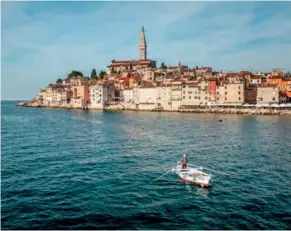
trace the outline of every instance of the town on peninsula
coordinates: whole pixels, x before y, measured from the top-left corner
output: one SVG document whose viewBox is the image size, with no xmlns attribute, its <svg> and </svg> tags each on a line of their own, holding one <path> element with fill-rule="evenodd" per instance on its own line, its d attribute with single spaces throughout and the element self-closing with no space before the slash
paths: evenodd
<svg viewBox="0 0 291 231">
<path fill-rule="evenodd" d="M 106 70 L 97 74 L 94 68 L 90 77 L 86 77 L 80 71 L 74 70 L 63 79 L 58 79 L 55 84 L 50 84 L 44 88 L 32 99 L 26 102 L 19 102 L 16 106 L 79 109 L 120 110 L 190 112 L 203 113 L 261 114 L 266 115 L 291 115 L 291 74 L 280 68 L 276 68 L 270 73 L 257 72 L 253 73 L 244 69 L 236 73 L 232 72 L 213 71 L 211 67 L 197 67 L 191 68 L 180 63 L 176 66 L 167 66 L 163 63 L 157 67 L 155 61 L 147 58 L 147 45 L 144 27 L 142 28 L 139 40 L 139 60 L 111 61 Z"/>
</svg>

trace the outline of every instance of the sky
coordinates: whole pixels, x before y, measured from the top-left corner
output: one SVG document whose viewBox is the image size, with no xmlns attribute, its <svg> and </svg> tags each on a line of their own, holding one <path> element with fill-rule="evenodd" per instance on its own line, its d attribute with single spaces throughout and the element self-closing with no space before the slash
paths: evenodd
<svg viewBox="0 0 291 231">
<path fill-rule="evenodd" d="M 282 68 L 291 71 L 291 2 L 62 2 L 1 2 L 1 59 L 1 92 L 2 100 L 29 99 L 36 95 L 40 89 L 60 78 L 64 78 L 71 70 L 78 70 L 89 76 L 93 68 L 99 71 L 106 68 L 112 59 L 119 60 L 138 59 L 138 49 L 139 35 L 143 25 L 145 29 L 148 49 L 148 58 L 156 60 L 158 65 L 163 62 L 168 65 L 177 65 L 180 60 L 182 64 L 192 66 L 211 66 L 216 70 L 238 71 L 242 69 L 254 71 L 270 71 L 274 68 Z"/>
</svg>

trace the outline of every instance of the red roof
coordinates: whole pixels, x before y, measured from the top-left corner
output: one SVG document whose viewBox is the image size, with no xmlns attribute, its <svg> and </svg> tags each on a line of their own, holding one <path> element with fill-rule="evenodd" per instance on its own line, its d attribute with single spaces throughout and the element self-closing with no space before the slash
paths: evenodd
<svg viewBox="0 0 291 231">
<path fill-rule="evenodd" d="M 273 75 L 268 78 L 269 79 L 282 79 L 282 77 L 278 75 Z"/>
<path fill-rule="evenodd" d="M 227 73 L 225 77 L 227 78 L 228 77 L 238 77 L 236 76 L 240 77 L 243 75 L 240 73 Z"/>
</svg>

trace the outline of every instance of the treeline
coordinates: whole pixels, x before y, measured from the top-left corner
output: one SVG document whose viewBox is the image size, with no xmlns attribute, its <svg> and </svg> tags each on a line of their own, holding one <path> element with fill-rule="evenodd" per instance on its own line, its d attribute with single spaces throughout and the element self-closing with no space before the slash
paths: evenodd
<svg viewBox="0 0 291 231">
<path fill-rule="evenodd" d="M 75 70 L 71 71 L 67 76 L 67 78 L 71 78 L 80 76 L 83 77 L 87 78 L 88 80 L 91 79 L 99 79 L 97 78 L 103 79 L 103 78 L 106 74 L 107 73 L 103 70 L 100 71 L 98 75 L 96 71 L 94 68 L 91 72 L 91 73 L 90 77 L 85 77 L 83 73 L 79 71 Z M 59 78 L 60 79 L 57 79 L 56 83 L 59 84 L 63 82 L 63 79 Z"/>
</svg>

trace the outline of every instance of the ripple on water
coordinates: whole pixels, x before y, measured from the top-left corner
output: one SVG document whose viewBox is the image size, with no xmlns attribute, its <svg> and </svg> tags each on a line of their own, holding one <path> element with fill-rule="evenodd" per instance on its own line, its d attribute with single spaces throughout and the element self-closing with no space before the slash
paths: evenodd
<svg viewBox="0 0 291 231">
<path fill-rule="evenodd" d="M 226 115 L 203 115 L 171 113 L 115 112 L 35 109 L 16 107 L 6 102 L 2 104 L 2 186 L 1 221 L 3 229 L 290 229 L 290 187 L 291 121 L 289 117 L 273 117 Z M 212 187 L 206 189 L 182 183 L 172 172 L 156 181 L 157 178 L 170 169 L 180 157 L 183 152 L 188 154 L 190 162 L 223 172 L 226 174 L 213 173 Z M 221 117 L 225 123 L 216 123 Z"/>
</svg>

